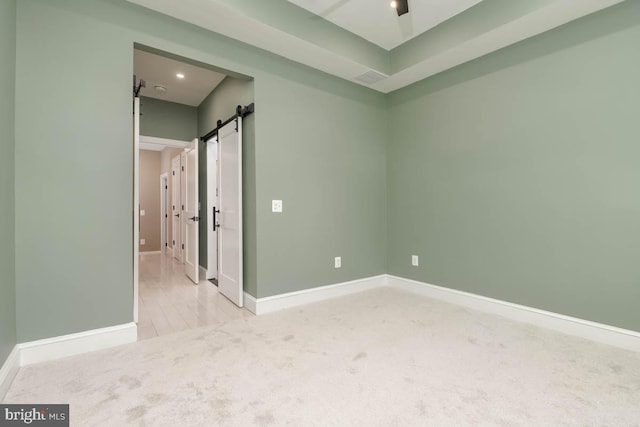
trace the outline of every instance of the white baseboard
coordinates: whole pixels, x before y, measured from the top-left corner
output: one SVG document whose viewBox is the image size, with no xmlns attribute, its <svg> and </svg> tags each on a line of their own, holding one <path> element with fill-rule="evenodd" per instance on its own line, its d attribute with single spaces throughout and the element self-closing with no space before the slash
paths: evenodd
<svg viewBox="0 0 640 427">
<path fill-rule="evenodd" d="M 18 344 L 20 364 L 21 366 L 53 360 L 74 355 L 103 349 L 137 341 L 137 327 L 135 323 L 128 323 L 126 324 L 92 330 L 56 337 Z"/>
<path fill-rule="evenodd" d="M 386 275 L 380 275 L 367 278 L 359 279 L 347 282 L 324 286 L 267 297 L 254 299 L 254 309 L 249 308 L 250 303 L 246 301 L 246 307 L 256 315 L 263 314 L 310 303 L 322 301 L 328 299 L 347 295 L 363 291 L 380 287 L 386 285 Z M 249 296 L 248 300 L 254 298 Z"/>
<path fill-rule="evenodd" d="M 20 351 L 18 347 L 19 346 L 15 346 L 9 355 L 4 363 L 0 368 L 0 402 L 2 402 L 9 388 L 19 369 L 20 365 Z"/>
<path fill-rule="evenodd" d="M 481 311 L 498 315 L 517 321 L 526 323 L 602 343 L 640 352 L 640 332 L 625 329 L 517 304 L 413 280 L 386 274 L 357 280 L 262 298 L 256 298 L 244 292 L 244 307 L 257 315 L 355 293 L 385 286 Z"/>
<path fill-rule="evenodd" d="M 199 268 L 199 279 L 202 280 L 208 280 L 207 277 L 207 269 L 200 265 Z"/>
<path fill-rule="evenodd" d="M 620 328 L 534 308 L 452 289 L 394 276 L 388 275 L 387 279 L 390 287 L 407 291 L 428 297 L 471 308 L 480 311 L 499 315 L 517 321 L 531 324 L 563 333 L 618 347 L 640 352 L 640 332 Z"/>
<path fill-rule="evenodd" d="M 243 305 L 245 309 L 249 310 L 252 314 L 257 314 L 257 299 L 246 292 L 244 292 L 243 299 Z"/>
<path fill-rule="evenodd" d="M 149 255 L 158 254 L 162 254 L 162 251 L 140 251 L 139 254 L 142 255 Z"/>
</svg>

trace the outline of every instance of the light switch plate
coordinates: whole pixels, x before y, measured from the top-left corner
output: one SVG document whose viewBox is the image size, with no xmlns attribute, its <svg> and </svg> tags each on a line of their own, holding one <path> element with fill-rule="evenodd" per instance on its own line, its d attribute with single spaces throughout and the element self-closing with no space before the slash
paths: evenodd
<svg viewBox="0 0 640 427">
<path fill-rule="evenodd" d="M 412 266 L 419 266 L 419 257 L 416 255 L 412 255 L 411 262 L 412 262 Z"/>
<path fill-rule="evenodd" d="M 283 210 L 283 204 L 282 200 L 272 200 L 272 212 L 277 213 L 281 213 Z"/>
<path fill-rule="evenodd" d="M 145 210 L 140 210 L 140 216 L 145 216 Z"/>
<path fill-rule="evenodd" d="M 337 268 L 341 268 L 341 257 L 335 257 L 334 262 L 334 267 Z"/>
<path fill-rule="evenodd" d="M 141 245 L 145 245 L 146 242 L 145 239 L 141 239 L 140 242 Z"/>
</svg>

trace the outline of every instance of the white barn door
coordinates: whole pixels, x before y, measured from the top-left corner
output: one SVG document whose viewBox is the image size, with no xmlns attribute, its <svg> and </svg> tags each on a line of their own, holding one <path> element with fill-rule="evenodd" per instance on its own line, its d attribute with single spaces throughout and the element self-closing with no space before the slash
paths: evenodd
<svg viewBox="0 0 640 427">
<path fill-rule="evenodd" d="M 218 279 L 218 258 L 218 235 L 217 231 L 218 213 L 219 206 L 217 193 L 218 189 L 217 178 L 217 165 L 218 149 L 217 136 L 206 142 L 207 174 L 207 216 L 208 220 L 207 239 L 207 266 L 206 279 Z"/>
<path fill-rule="evenodd" d="M 243 241 L 242 218 L 242 118 L 239 117 L 218 130 L 218 155 L 219 221 L 218 236 L 219 240 L 218 263 L 218 283 L 219 291 L 241 308 L 243 304 Z"/>
</svg>

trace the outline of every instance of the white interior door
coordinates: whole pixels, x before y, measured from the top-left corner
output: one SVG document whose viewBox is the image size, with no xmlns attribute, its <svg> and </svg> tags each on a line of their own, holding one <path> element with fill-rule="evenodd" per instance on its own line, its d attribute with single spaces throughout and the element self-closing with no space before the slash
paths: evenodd
<svg viewBox="0 0 640 427">
<path fill-rule="evenodd" d="M 172 233 L 171 240 L 173 252 L 173 256 L 181 261 L 181 224 L 180 220 L 181 212 L 181 187 L 180 158 L 179 154 L 172 159 L 171 190 L 171 209 Z"/>
<path fill-rule="evenodd" d="M 140 226 L 139 215 L 139 156 L 140 134 L 140 101 L 138 97 L 134 97 L 134 102 L 133 144 L 134 156 L 134 163 L 133 167 L 134 171 L 133 196 L 133 274 L 133 318 L 134 322 L 138 323 L 139 300 L 138 302 L 139 286 L 139 230 Z"/>
<path fill-rule="evenodd" d="M 217 159 L 218 151 L 217 136 L 206 142 L 207 166 L 207 216 L 208 220 L 207 241 L 207 268 L 206 279 L 217 279 L 218 234 L 216 225 L 218 221 L 217 216 L 217 210 L 219 210 L 219 205 L 217 199 Z"/>
<path fill-rule="evenodd" d="M 196 138 L 186 151 L 186 162 L 184 166 L 184 174 L 186 182 L 185 202 L 184 211 L 185 236 L 184 245 L 184 265 L 185 273 L 196 285 L 199 281 L 199 258 L 198 231 L 199 225 L 198 174 L 198 141 Z"/>
<path fill-rule="evenodd" d="M 243 248 L 242 209 L 242 118 L 238 117 L 236 121 L 231 122 L 218 131 L 218 174 L 219 202 L 220 206 L 218 235 L 219 239 L 218 264 L 218 283 L 219 291 L 241 308 L 243 304 Z"/>
<path fill-rule="evenodd" d="M 167 211 L 168 199 L 168 177 L 167 173 L 163 173 L 160 177 L 161 211 L 161 251 L 164 255 L 168 249 L 168 221 L 170 221 L 169 215 Z"/>
<path fill-rule="evenodd" d="M 185 210 L 187 181 L 185 173 L 186 161 L 186 151 L 183 151 L 180 155 L 180 184 L 181 188 L 180 193 L 180 239 L 181 245 L 179 248 L 179 258 L 182 263 L 184 260 L 185 244 L 186 234 L 185 230 L 186 222 L 185 220 L 186 216 Z"/>
</svg>

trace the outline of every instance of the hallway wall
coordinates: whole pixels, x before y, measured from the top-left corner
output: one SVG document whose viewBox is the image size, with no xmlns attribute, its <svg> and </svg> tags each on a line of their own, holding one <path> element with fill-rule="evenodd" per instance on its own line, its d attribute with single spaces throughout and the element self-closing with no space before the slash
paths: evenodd
<svg viewBox="0 0 640 427">
<path fill-rule="evenodd" d="M 141 113 L 140 124 L 141 135 L 185 141 L 190 141 L 198 136 L 198 111 L 196 107 L 186 105 L 147 97 L 140 97 L 140 109 Z"/>
<path fill-rule="evenodd" d="M 161 209 L 160 177 L 161 173 L 161 152 L 157 151 L 144 150 L 140 150 L 139 166 L 140 180 L 139 190 L 140 198 L 140 212 L 144 211 L 144 216 L 140 214 L 140 233 L 139 248 L 140 252 L 151 252 L 160 251 L 162 247 L 161 236 L 161 219 L 160 217 Z M 143 238 L 145 240 L 145 244 L 140 243 Z"/>
</svg>

